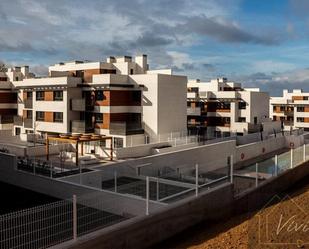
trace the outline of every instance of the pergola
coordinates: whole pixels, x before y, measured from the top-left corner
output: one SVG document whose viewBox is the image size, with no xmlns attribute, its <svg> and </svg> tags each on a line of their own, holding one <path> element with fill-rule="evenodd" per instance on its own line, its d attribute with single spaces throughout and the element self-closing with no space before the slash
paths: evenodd
<svg viewBox="0 0 309 249">
<path fill-rule="evenodd" d="M 84 148 L 83 144 L 86 142 L 104 141 L 109 140 L 110 140 L 110 159 L 112 162 L 113 158 L 113 141 L 112 136 L 108 136 L 92 134 L 81 134 L 83 135 L 77 134 L 73 134 L 69 135 L 65 134 L 64 135 L 60 135 L 56 136 L 52 135 L 53 136 L 47 136 L 46 141 L 46 159 L 49 160 L 49 142 L 51 141 L 64 142 L 68 143 L 75 144 L 76 152 L 75 150 L 76 156 L 76 165 L 78 166 L 79 145 L 80 143 L 81 145 L 81 155 L 85 154 L 84 153 L 83 148 Z M 94 145 L 94 149 L 95 151 L 95 147 Z"/>
</svg>

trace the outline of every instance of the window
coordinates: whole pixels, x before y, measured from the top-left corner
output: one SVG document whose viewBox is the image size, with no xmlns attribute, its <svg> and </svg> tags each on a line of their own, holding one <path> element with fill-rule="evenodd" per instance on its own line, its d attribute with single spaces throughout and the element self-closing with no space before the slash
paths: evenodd
<svg viewBox="0 0 309 249">
<path fill-rule="evenodd" d="M 31 99 L 32 97 L 32 92 L 31 91 L 27 91 L 27 99 Z"/>
<path fill-rule="evenodd" d="M 95 113 L 95 122 L 98 123 L 103 123 L 103 114 L 101 113 Z"/>
<path fill-rule="evenodd" d="M 7 77 L 0 77 L 0 81 L 7 81 Z"/>
<path fill-rule="evenodd" d="M 304 117 L 297 117 L 297 122 L 304 122 Z"/>
<path fill-rule="evenodd" d="M 21 134 L 21 128 L 17 127 L 15 129 L 15 134 L 16 136 Z"/>
<path fill-rule="evenodd" d="M 32 110 L 27 110 L 27 117 L 28 119 L 32 119 Z"/>
<path fill-rule="evenodd" d="M 45 117 L 45 113 L 40 111 L 37 111 L 36 114 L 36 121 L 44 121 Z"/>
<path fill-rule="evenodd" d="M 54 91 L 53 93 L 53 97 L 54 101 L 63 101 L 63 91 Z"/>
<path fill-rule="evenodd" d="M 44 91 L 37 91 L 36 94 L 36 99 L 37 101 L 41 101 L 44 100 L 45 95 Z"/>
<path fill-rule="evenodd" d="M 280 111 L 282 111 L 280 112 L 285 111 L 285 107 L 284 106 L 280 106 Z"/>
<path fill-rule="evenodd" d="M 54 122 L 62 123 L 63 121 L 63 113 L 61 112 L 54 112 L 53 114 L 53 118 Z"/>
<path fill-rule="evenodd" d="M 297 106 L 297 112 L 304 112 L 305 110 L 304 106 Z"/>
<path fill-rule="evenodd" d="M 239 102 L 238 105 L 238 109 L 246 109 L 246 102 Z"/>
<path fill-rule="evenodd" d="M 141 102 L 141 91 L 133 91 L 132 96 L 133 101 L 136 102 Z"/>
<path fill-rule="evenodd" d="M 134 70 L 132 69 L 130 69 L 130 74 L 133 75 L 134 74 Z"/>
<path fill-rule="evenodd" d="M 97 102 L 98 101 L 102 101 L 106 99 L 106 98 L 103 91 L 101 90 L 95 92 Z"/>
<path fill-rule="evenodd" d="M 244 117 L 239 117 L 238 120 L 238 122 L 246 122 L 246 118 Z"/>
<path fill-rule="evenodd" d="M 254 117 L 254 124 L 257 124 L 257 117 Z"/>
<path fill-rule="evenodd" d="M 303 100 L 308 100 L 308 96 L 303 96 Z"/>
</svg>

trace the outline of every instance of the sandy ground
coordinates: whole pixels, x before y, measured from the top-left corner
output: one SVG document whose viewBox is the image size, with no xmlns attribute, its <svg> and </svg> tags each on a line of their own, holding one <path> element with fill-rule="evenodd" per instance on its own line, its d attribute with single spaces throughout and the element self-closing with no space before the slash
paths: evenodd
<svg viewBox="0 0 309 249">
<path fill-rule="evenodd" d="M 287 192 L 280 194 L 280 199 L 276 198 L 272 204 L 256 213 L 246 214 L 234 217 L 224 222 L 217 224 L 200 224 L 177 235 L 153 248 L 173 248 L 177 249 L 184 248 L 193 249 L 220 248 L 233 248 L 237 249 L 248 248 L 309 248 L 309 231 L 305 232 L 300 229 L 296 231 L 286 231 L 288 223 L 282 230 L 279 235 L 275 234 L 279 225 L 285 224 L 288 220 L 292 221 L 292 216 L 297 217 L 295 223 L 308 222 L 309 227 L 309 179 L 304 179 Z M 268 230 L 264 229 L 269 224 Z M 269 234 L 266 240 L 266 233 Z M 280 216 L 282 221 L 280 224 Z"/>
</svg>

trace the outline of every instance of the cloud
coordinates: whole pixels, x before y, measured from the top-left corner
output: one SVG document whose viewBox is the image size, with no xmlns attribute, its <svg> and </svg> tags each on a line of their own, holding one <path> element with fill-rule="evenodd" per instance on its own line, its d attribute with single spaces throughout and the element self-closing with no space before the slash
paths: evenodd
<svg viewBox="0 0 309 249">
<path fill-rule="evenodd" d="M 246 43 L 272 45 L 278 41 L 266 36 L 255 34 L 236 23 L 232 15 L 237 12 L 240 0 L 232 0 L 228 1 L 220 0 L 197 0 L 193 2 L 185 0 L 159 0 L 150 2 L 149 0 L 116 0 L 89 0 L 86 5 L 82 0 L 69 0 L 65 1 L 59 0 L 48 1 L 34 0 L 11 0 L 0 2 L 0 52 L 20 52 L 19 56 L 31 57 L 48 63 L 60 60 L 85 59 L 100 60 L 106 56 L 116 54 L 133 54 L 137 52 L 147 53 L 153 58 L 152 62 L 156 65 L 169 65 L 171 58 L 163 59 L 159 57 L 168 57 L 168 51 L 188 48 L 199 43 L 205 37 L 212 38 L 224 43 Z M 160 56 L 155 54 L 160 51 Z"/>
<path fill-rule="evenodd" d="M 195 16 L 197 17 L 192 17 L 187 20 L 184 24 L 180 24 L 177 28 L 185 32 L 195 33 L 199 35 L 204 35 L 212 37 L 222 42 L 239 43 L 254 43 L 266 45 L 274 45 L 280 43 L 273 35 L 269 36 L 259 36 L 244 30 L 240 28 L 237 24 L 221 18 L 209 18 L 205 16 Z"/>
<path fill-rule="evenodd" d="M 308 92 L 309 90 L 309 68 L 305 68 L 303 69 L 297 69 L 280 73 L 276 72 L 268 73 L 262 73 L 260 72 L 249 75 L 234 76 L 234 80 L 242 82 L 245 87 L 247 86 L 254 87 L 259 87 L 263 91 L 269 92 L 271 96 L 282 96 L 282 89 L 286 89 L 290 90 L 295 89 L 302 89 Z"/>
</svg>

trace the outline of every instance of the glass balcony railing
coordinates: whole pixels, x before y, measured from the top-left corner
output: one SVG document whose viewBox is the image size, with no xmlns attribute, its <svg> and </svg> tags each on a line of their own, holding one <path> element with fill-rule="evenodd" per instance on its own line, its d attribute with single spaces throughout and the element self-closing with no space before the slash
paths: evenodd
<svg viewBox="0 0 309 249">
<path fill-rule="evenodd" d="M 140 123 L 136 123 L 118 122 L 111 122 L 110 125 L 110 134 L 115 135 L 130 135 L 139 134 L 143 134 L 144 132 Z"/>
<path fill-rule="evenodd" d="M 25 108 L 32 109 L 33 107 L 33 99 L 31 98 L 27 98 L 29 99 L 24 100 L 24 104 Z"/>
</svg>

